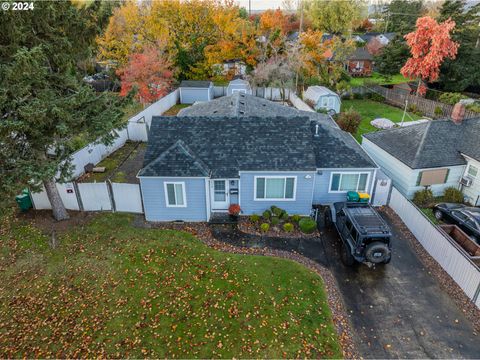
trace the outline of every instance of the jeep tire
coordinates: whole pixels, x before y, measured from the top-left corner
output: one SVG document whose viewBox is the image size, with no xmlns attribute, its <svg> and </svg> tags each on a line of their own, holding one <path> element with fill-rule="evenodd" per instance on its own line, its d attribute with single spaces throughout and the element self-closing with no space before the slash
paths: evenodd
<svg viewBox="0 0 480 360">
<path fill-rule="evenodd" d="M 325 229 L 331 229 L 333 224 L 330 209 L 328 209 L 325 211 L 324 218 L 324 225 Z"/>
<path fill-rule="evenodd" d="M 341 253 L 341 260 L 344 265 L 350 267 L 354 265 L 355 263 L 355 259 L 351 253 L 349 247 L 349 246 L 342 242 Z"/>
<path fill-rule="evenodd" d="M 438 220 L 442 220 L 443 216 L 443 213 L 439 210 L 435 210 L 434 213 L 434 217 Z"/>
<path fill-rule="evenodd" d="M 368 245 L 365 251 L 365 256 L 366 260 L 374 264 L 384 263 L 388 263 L 390 261 L 391 255 L 388 245 L 382 242 L 373 242 Z"/>
</svg>

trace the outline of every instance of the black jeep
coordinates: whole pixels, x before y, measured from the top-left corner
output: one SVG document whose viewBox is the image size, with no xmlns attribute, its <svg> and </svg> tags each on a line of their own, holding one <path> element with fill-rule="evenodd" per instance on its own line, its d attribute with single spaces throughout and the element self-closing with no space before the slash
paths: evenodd
<svg viewBox="0 0 480 360">
<path fill-rule="evenodd" d="M 339 202 L 332 205 L 325 211 L 325 225 L 328 229 L 333 223 L 342 241 L 342 262 L 348 266 L 352 266 L 355 262 L 364 263 L 370 266 L 383 263 L 388 264 L 391 259 L 391 250 L 390 239 L 392 235 L 389 227 L 374 209 L 368 203 L 359 203 Z"/>
</svg>

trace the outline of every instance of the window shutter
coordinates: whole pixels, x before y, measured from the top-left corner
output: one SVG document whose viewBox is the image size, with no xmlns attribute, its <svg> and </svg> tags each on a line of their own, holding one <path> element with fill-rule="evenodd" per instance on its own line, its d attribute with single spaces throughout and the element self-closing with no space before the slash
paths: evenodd
<svg viewBox="0 0 480 360">
<path fill-rule="evenodd" d="M 446 183 L 447 182 L 450 170 L 449 168 L 448 168 L 446 173 L 444 183 Z"/>
<path fill-rule="evenodd" d="M 417 179 L 416 186 L 419 186 L 420 185 L 423 172 L 419 172 Z"/>
</svg>

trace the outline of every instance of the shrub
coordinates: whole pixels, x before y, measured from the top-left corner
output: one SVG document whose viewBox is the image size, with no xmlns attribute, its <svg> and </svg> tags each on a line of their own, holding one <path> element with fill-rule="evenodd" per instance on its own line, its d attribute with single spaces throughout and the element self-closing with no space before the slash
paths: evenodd
<svg viewBox="0 0 480 360">
<path fill-rule="evenodd" d="M 383 102 L 385 101 L 385 97 L 382 96 L 382 95 L 375 93 L 370 93 L 369 97 L 370 97 L 371 100 L 378 102 Z"/>
<path fill-rule="evenodd" d="M 294 225 L 291 223 L 285 223 L 283 226 L 283 230 L 286 232 L 292 232 L 294 229 Z"/>
<path fill-rule="evenodd" d="M 328 112 L 328 110 L 324 108 L 320 108 L 316 110 L 318 112 L 316 113 L 327 114 Z"/>
<path fill-rule="evenodd" d="M 304 100 L 304 101 L 307 105 L 313 109 L 315 108 L 315 104 L 312 100 L 308 99 Z"/>
<path fill-rule="evenodd" d="M 231 215 L 236 216 L 241 212 L 241 209 L 239 205 L 237 204 L 231 204 L 228 209 L 228 213 Z"/>
<path fill-rule="evenodd" d="M 436 117 L 441 117 L 443 115 L 443 111 L 441 107 L 440 106 L 436 106 L 434 110 L 434 113 Z"/>
<path fill-rule="evenodd" d="M 297 214 L 293 215 L 292 215 L 291 219 L 293 222 L 298 224 L 299 220 L 300 222 L 301 216 Z"/>
<path fill-rule="evenodd" d="M 456 188 L 452 187 L 449 187 L 444 190 L 443 198 L 444 197 L 444 202 L 461 203 L 464 201 L 464 196 L 462 192 Z"/>
<path fill-rule="evenodd" d="M 280 219 L 284 221 L 287 221 L 289 218 L 289 216 L 287 212 L 286 211 L 282 211 L 282 213 L 280 215 Z"/>
<path fill-rule="evenodd" d="M 280 223 L 280 219 L 278 217 L 274 216 L 271 218 L 271 222 L 272 226 L 276 226 Z"/>
<path fill-rule="evenodd" d="M 272 215 L 271 211 L 267 209 L 267 210 L 264 211 L 262 215 L 263 218 L 267 220 L 269 220 L 270 219 Z"/>
<path fill-rule="evenodd" d="M 442 102 L 450 105 L 454 105 L 463 99 L 467 99 L 468 97 L 460 93 L 452 92 L 448 92 L 441 94 L 438 99 L 438 100 Z"/>
<path fill-rule="evenodd" d="M 465 106 L 467 110 L 469 110 L 475 112 L 480 113 L 480 103 L 478 102 L 474 102 L 476 103 L 469 104 Z"/>
<path fill-rule="evenodd" d="M 310 234 L 314 232 L 316 228 L 316 223 L 313 219 L 308 217 L 304 217 L 299 221 L 299 225 L 300 229 L 303 233 Z"/>
<path fill-rule="evenodd" d="M 260 226 L 261 231 L 264 232 L 268 232 L 269 228 L 270 230 L 270 225 L 267 223 L 262 223 Z"/>
<path fill-rule="evenodd" d="M 357 112 L 351 107 L 351 108 L 346 111 L 342 112 L 339 114 L 337 122 L 340 128 L 343 130 L 353 134 L 357 132 L 359 126 L 361 121 L 361 117 L 359 113 Z"/>
<path fill-rule="evenodd" d="M 260 219 L 260 216 L 256 214 L 252 214 L 250 217 L 250 221 L 253 223 L 258 223 Z"/>
<path fill-rule="evenodd" d="M 434 200 L 433 192 L 429 189 L 424 189 L 418 191 L 414 193 L 413 201 L 417 206 L 424 207 L 431 205 Z"/>
<path fill-rule="evenodd" d="M 275 216 L 280 217 L 280 215 L 285 211 L 275 206 L 272 206 L 271 209 L 272 212 Z"/>
</svg>

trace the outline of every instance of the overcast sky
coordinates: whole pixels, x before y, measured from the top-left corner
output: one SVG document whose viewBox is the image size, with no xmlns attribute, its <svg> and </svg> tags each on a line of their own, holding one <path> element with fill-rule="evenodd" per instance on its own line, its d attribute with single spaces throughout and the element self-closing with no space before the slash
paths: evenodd
<svg viewBox="0 0 480 360">
<path fill-rule="evenodd" d="M 282 0 L 250 0 L 251 2 L 251 9 L 254 10 L 274 9 L 278 8 L 282 8 Z M 249 0 L 236 0 L 237 4 L 238 2 L 241 7 L 245 7 L 248 11 Z M 296 0 L 294 3 L 296 4 Z"/>
</svg>

